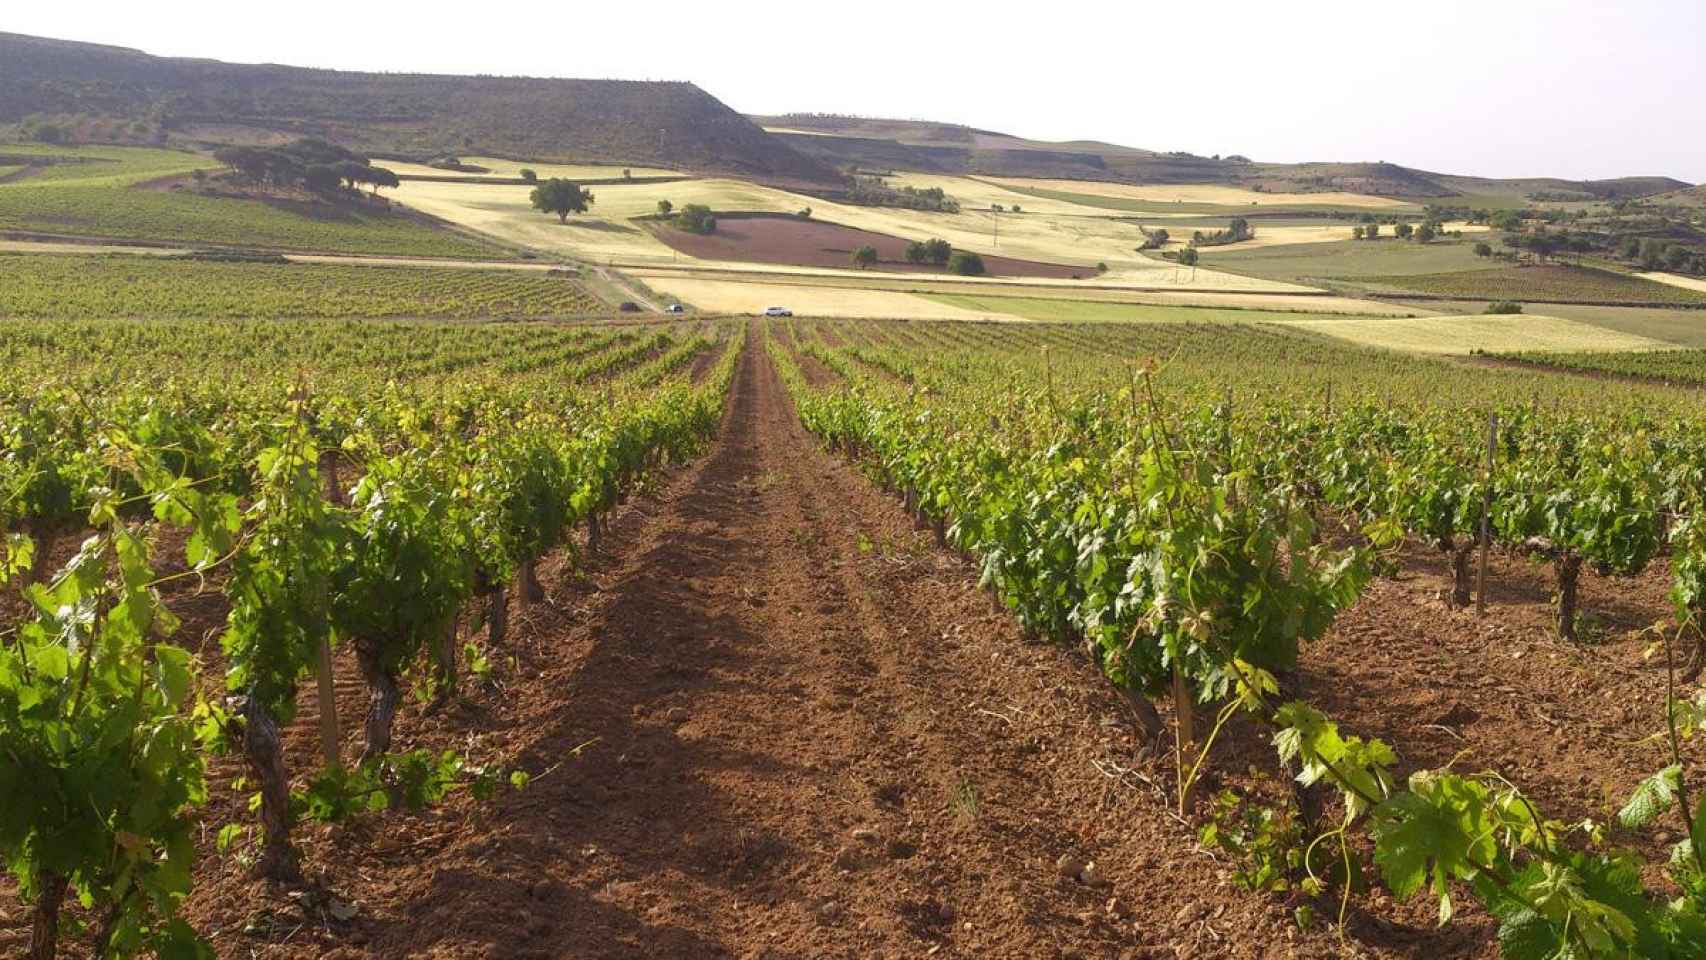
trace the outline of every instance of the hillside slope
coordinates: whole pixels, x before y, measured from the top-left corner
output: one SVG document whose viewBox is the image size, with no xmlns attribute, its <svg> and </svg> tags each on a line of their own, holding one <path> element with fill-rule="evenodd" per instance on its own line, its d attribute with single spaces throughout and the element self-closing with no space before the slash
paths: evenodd
<svg viewBox="0 0 1706 960">
<path fill-rule="evenodd" d="M 1203 157 L 1184 152 L 1165 153 L 1093 141 L 1043 142 L 952 124 L 815 114 L 755 116 L 750 119 L 800 151 L 833 166 L 995 176 L 1057 178 L 1168 184 L 1230 184 L 1281 192 L 1338 191 L 1424 200 L 1466 194 L 1510 194 L 1547 193 L 1587 200 L 1648 196 L 1688 186 L 1684 182 L 1664 177 L 1629 177 L 1612 180 L 1574 181 L 1552 178 L 1496 180 L 1431 173 L 1384 162 L 1260 163 L 1241 157 Z"/>
<path fill-rule="evenodd" d="M 363 73 L 158 57 L 129 49 L 0 33 L 0 123 L 16 122 L 32 115 L 111 118 L 140 122 L 170 139 L 262 142 L 284 136 L 318 135 L 370 153 L 421 157 L 468 152 L 541 160 L 599 161 L 673 167 L 773 181 L 828 183 L 838 179 L 830 169 L 769 135 L 691 83 Z"/>
</svg>

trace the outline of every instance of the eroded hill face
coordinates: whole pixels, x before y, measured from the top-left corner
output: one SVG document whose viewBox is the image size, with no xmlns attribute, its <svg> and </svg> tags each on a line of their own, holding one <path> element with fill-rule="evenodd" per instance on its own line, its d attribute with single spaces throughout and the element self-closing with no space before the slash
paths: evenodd
<svg viewBox="0 0 1706 960">
<path fill-rule="evenodd" d="M 282 137 L 319 136 L 365 151 L 423 157 L 468 152 L 662 166 L 778 182 L 835 184 L 836 172 L 768 134 L 691 83 L 361 73 L 156 57 L 134 50 L 0 33 L 0 122 L 15 122 L 36 114 L 147 120 L 171 137 L 226 142 L 265 142 Z"/>
</svg>

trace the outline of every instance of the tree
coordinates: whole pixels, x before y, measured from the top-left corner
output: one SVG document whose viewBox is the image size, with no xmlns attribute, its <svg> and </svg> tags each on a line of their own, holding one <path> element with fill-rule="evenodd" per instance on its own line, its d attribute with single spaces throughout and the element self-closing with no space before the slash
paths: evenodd
<svg viewBox="0 0 1706 960">
<path fill-rule="evenodd" d="M 1437 234 L 1436 228 L 1430 223 L 1423 223 L 1415 231 L 1414 239 L 1420 242 L 1425 243 L 1430 242 L 1436 238 Z"/>
<path fill-rule="evenodd" d="M 518 172 L 521 179 L 530 183 L 538 181 L 538 175 L 536 171 L 530 168 L 523 168 Z"/>
<path fill-rule="evenodd" d="M 953 252 L 951 245 L 948 241 L 941 239 L 931 239 L 925 243 L 926 259 L 931 263 L 938 266 L 947 264 Z"/>
<path fill-rule="evenodd" d="M 1415 231 L 1413 226 L 1406 222 L 1400 222 L 1394 226 L 1394 234 L 1397 238 L 1402 240 L 1411 238 Z"/>
<path fill-rule="evenodd" d="M 1373 240 L 1378 238 L 1380 234 L 1380 225 L 1377 223 L 1370 223 L 1365 226 L 1364 233 L 1364 239 Z"/>
<path fill-rule="evenodd" d="M 1194 267 L 1198 264 L 1199 258 L 1199 252 L 1193 247 L 1187 247 L 1179 251 L 1177 258 L 1177 262 L 1181 265 Z"/>
<path fill-rule="evenodd" d="M 372 187 L 375 195 L 380 188 L 398 188 L 401 182 L 397 174 L 388 168 L 376 167 L 369 167 L 367 181 Z"/>
<path fill-rule="evenodd" d="M 955 274 L 965 276 L 982 276 L 985 272 L 985 266 L 980 256 L 974 252 L 961 250 L 953 252 L 947 263 L 948 270 Z"/>
<path fill-rule="evenodd" d="M 929 252 L 926 244 L 919 241 L 910 241 L 905 247 L 905 258 L 909 263 L 918 264 L 924 263 L 929 258 Z"/>
<path fill-rule="evenodd" d="M 1358 225 L 1353 227 L 1352 232 L 1352 238 L 1355 240 L 1361 240 L 1364 236 L 1364 226 Z"/>
<path fill-rule="evenodd" d="M 1489 219 L 1489 223 L 1494 229 L 1507 232 L 1520 230 L 1522 225 L 1522 218 L 1518 212 L 1510 210 L 1501 210 L 1492 214 Z"/>
<path fill-rule="evenodd" d="M 1475 243 L 1473 250 L 1476 256 L 1484 258 L 1491 256 L 1493 251 L 1491 246 L 1487 243 L 1483 241 Z"/>
<path fill-rule="evenodd" d="M 337 189 L 341 182 L 341 169 L 337 166 L 322 164 L 317 164 L 307 168 L 303 181 L 308 188 L 317 192 L 327 192 Z"/>
<path fill-rule="evenodd" d="M 571 213 L 584 213 L 594 201 L 593 195 L 585 191 L 577 184 L 565 179 L 551 178 L 533 189 L 530 199 L 533 207 L 541 212 L 556 214 L 562 223 L 566 223 L 567 216 Z"/>
<path fill-rule="evenodd" d="M 669 217 L 673 210 L 673 205 L 671 201 L 667 199 L 660 199 L 657 203 L 657 209 L 660 216 Z"/>
<path fill-rule="evenodd" d="M 996 203 L 992 203 L 990 208 L 990 210 L 997 213 L 1005 211 L 1003 205 Z"/>
<path fill-rule="evenodd" d="M 798 212 L 797 216 L 802 219 L 811 219 L 813 213 L 812 208 L 808 206 L 803 208 Z"/>
<path fill-rule="evenodd" d="M 1021 206 L 1017 204 L 1013 204 L 1010 211 L 1016 214 L 1022 212 Z"/>
<path fill-rule="evenodd" d="M 632 179 L 632 173 L 631 169 L 625 168 L 622 172 L 623 179 Z"/>
<path fill-rule="evenodd" d="M 48 144 L 61 144 L 66 142 L 69 138 L 65 128 L 53 123 L 42 123 L 35 126 L 30 132 L 31 138 L 38 142 Z"/>
<path fill-rule="evenodd" d="M 675 218 L 678 228 L 697 234 L 706 235 L 716 232 L 716 218 L 709 207 L 701 204 L 687 204 Z"/>
<path fill-rule="evenodd" d="M 854 265 L 861 269 L 866 269 L 878 262 L 878 253 L 874 246 L 868 245 L 862 245 L 853 251 L 851 259 Z"/>
</svg>

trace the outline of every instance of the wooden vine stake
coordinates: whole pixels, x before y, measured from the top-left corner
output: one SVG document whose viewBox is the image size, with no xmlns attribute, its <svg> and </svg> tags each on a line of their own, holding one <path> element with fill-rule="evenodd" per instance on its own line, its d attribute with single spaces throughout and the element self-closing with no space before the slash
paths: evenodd
<svg viewBox="0 0 1706 960">
<path fill-rule="evenodd" d="M 1492 500 L 1492 480 L 1495 464 L 1498 417 L 1495 412 L 1489 415 L 1488 437 L 1485 468 L 1483 478 L 1484 495 L 1480 531 L 1480 559 L 1477 583 L 1477 614 L 1484 617 L 1486 610 L 1486 587 L 1490 549 L 1490 519 Z"/>
<path fill-rule="evenodd" d="M 340 732 L 336 708 L 336 695 L 332 672 L 332 656 L 329 638 L 322 638 L 318 646 L 316 665 L 316 674 L 319 702 L 319 723 L 322 751 L 327 765 L 335 769 L 341 767 Z"/>
<path fill-rule="evenodd" d="M 317 685 L 319 730 L 323 757 L 328 767 L 334 769 L 341 768 L 341 733 L 338 718 L 330 633 L 323 633 L 317 645 L 314 671 Z M 337 450 L 319 457 L 327 501 L 336 507 L 348 506 L 337 472 Z M 307 387 L 299 383 L 299 418 L 306 424 L 308 420 L 306 405 Z"/>
</svg>

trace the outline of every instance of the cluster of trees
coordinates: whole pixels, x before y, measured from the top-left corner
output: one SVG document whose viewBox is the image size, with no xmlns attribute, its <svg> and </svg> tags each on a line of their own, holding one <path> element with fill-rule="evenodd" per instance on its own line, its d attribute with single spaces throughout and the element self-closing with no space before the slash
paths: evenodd
<svg viewBox="0 0 1706 960">
<path fill-rule="evenodd" d="M 1140 225 L 1139 230 L 1145 239 L 1142 245 L 1136 249 L 1140 251 L 1163 248 L 1170 240 L 1170 233 L 1164 228 L 1151 229 Z"/>
<path fill-rule="evenodd" d="M 905 256 L 908 262 L 916 264 L 929 263 L 938 266 L 945 266 L 952 256 L 953 250 L 949 242 L 939 238 L 926 241 L 910 241 L 905 250 Z"/>
<path fill-rule="evenodd" d="M 708 235 L 715 232 L 718 223 L 712 209 L 702 204 L 688 204 L 677 213 L 672 202 L 667 199 L 660 199 L 657 203 L 657 211 L 660 218 L 672 221 L 674 226 L 685 231 L 701 235 Z M 808 207 L 802 214 L 809 217 L 810 211 Z"/>
<path fill-rule="evenodd" d="M 573 182 L 562 178 L 553 178 L 537 185 L 530 194 L 531 205 L 538 211 L 558 215 L 561 223 L 566 223 L 567 216 L 572 213 L 584 213 L 594 203 L 594 195 Z"/>
<path fill-rule="evenodd" d="M 1568 231 L 1554 232 L 1541 228 L 1532 233 L 1508 233 L 1501 240 L 1502 245 L 1516 251 L 1526 251 L 1542 262 L 1562 254 L 1575 254 L 1579 260 L 1582 254 L 1594 252 L 1600 245 L 1592 236 Z"/>
<path fill-rule="evenodd" d="M 1010 208 L 1006 207 L 999 203 L 992 203 L 990 208 L 992 212 L 998 213 L 1005 212 L 1009 210 L 1013 213 L 1022 213 L 1022 207 L 1018 204 L 1012 204 Z"/>
<path fill-rule="evenodd" d="M 217 150 L 214 156 L 238 177 L 252 183 L 265 183 L 278 187 L 302 186 L 317 192 L 330 192 L 344 185 L 353 191 L 362 185 L 369 185 L 376 191 L 382 187 L 397 187 L 400 181 L 393 171 L 372 165 L 368 159 L 342 147 L 317 138 L 305 138 L 281 147 L 230 146 Z"/>
<path fill-rule="evenodd" d="M 1627 236 L 1622 238 L 1618 248 L 1618 256 L 1636 263 L 1647 270 L 1663 270 L 1671 272 L 1706 275 L 1706 249 L 1692 247 L 1660 238 Z"/>
<path fill-rule="evenodd" d="M 1394 237 L 1401 240 L 1411 240 L 1421 243 L 1427 243 L 1447 234 L 1442 223 L 1431 218 L 1418 225 L 1405 221 L 1398 221 L 1392 224 Z M 1352 227 L 1352 238 L 1358 240 L 1374 240 L 1380 238 L 1382 224 L 1378 221 Z M 1454 237 L 1461 232 L 1454 232 Z"/>
<path fill-rule="evenodd" d="M 939 267 L 945 267 L 949 272 L 966 276 L 978 276 L 986 273 L 986 267 L 980 255 L 970 251 L 955 250 L 948 241 L 938 238 L 925 241 L 913 241 L 908 243 L 905 249 L 905 256 L 908 262 L 916 264 L 929 264 Z M 858 262 L 859 251 L 855 251 L 855 262 Z"/>
<path fill-rule="evenodd" d="M 856 175 L 847 196 L 848 201 L 859 205 L 895 207 L 945 213 L 959 213 L 960 204 L 938 187 L 922 188 L 909 187 L 894 188 L 878 177 Z"/>
<path fill-rule="evenodd" d="M 717 223 L 715 215 L 708 206 L 700 204 L 687 204 L 674 218 L 676 226 L 688 232 L 707 236 L 715 232 Z"/>
<path fill-rule="evenodd" d="M 1232 219 L 1227 229 L 1210 232 L 1197 231 L 1193 233 L 1192 246 L 1199 247 L 1225 245 L 1244 241 L 1254 237 L 1254 230 L 1245 218 L 1240 217 Z"/>
</svg>

